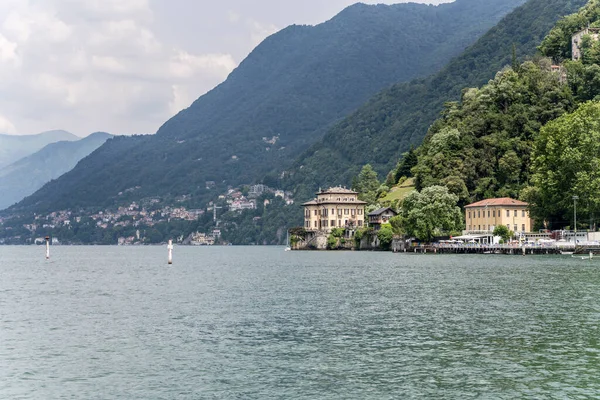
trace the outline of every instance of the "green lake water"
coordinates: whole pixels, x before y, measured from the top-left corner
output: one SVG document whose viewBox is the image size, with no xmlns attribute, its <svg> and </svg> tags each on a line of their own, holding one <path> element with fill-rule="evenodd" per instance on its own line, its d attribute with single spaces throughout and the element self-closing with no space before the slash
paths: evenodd
<svg viewBox="0 0 600 400">
<path fill-rule="evenodd" d="M 460 399 L 600 399 L 600 261 L 553 256 L 487 256 L 415 255 L 361 252 L 285 252 L 279 247 L 174 248 L 174 265 L 168 267 L 166 247 L 53 247 L 51 260 L 45 261 L 43 247 L 0 247 L 0 399 Z"/>
</svg>

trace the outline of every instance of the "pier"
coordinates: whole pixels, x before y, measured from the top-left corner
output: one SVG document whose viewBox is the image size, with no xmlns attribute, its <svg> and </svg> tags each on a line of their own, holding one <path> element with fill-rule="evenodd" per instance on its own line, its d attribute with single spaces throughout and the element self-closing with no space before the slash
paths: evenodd
<svg viewBox="0 0 600 400">
<path fill-rule="evenodd" d="M 536 245 L 528 245 L 524 246 L 514 245 L 507 245 L 467 244 L 462 245 L 458 244 L 432 244 L 428 245 L 420 245 L 406 248 L 404 253 L 433 254 L 490 254 L 513 255 L 554 255 L 567 254 L 588 255 L 591 253 L 594 255 L 600 255 L 600 245 Z"/>
</svg>

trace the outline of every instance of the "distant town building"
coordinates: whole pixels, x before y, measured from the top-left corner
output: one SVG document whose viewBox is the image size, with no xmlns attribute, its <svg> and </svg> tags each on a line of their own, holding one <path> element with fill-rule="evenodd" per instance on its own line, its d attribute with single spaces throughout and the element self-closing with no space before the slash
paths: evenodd
<svg viewBox="0 0 600 400">
<path fill-rule="evenodd" d="M 576 33 L 572 37 L 572 59 L 576 61 L 581 59 L 582 55 L 581 47 L 584 36 L 589 35 L 593 41 L 600 41 L 600 28 L 590 28 L 588 27 Z"/>
<path fill-rule="evenodd" d="M 386 208 L 382 208 L 374 211 L 368 214 L 369 225 L 374 228 L 375 231 L 378 231 L 381 227 L 381 225 L 388 223 L 390 219 L 396 216 L 398 214 L 392 209 L 388 207 Z"/>
<path fill-rule="evenodd" d="M 354 228 L 363 226 L 366 203 L 358 199 L 358 193 L 348 189 L 340 187 L 335 187 L 316 193 L 317 197 L 312 201 L 303 204 L 304 209 L 305 221 L 304 227 L 307 231 L 312 232 L 322 231 L 328 233 L 334 228 Z"/>
<path fill-rule="evenodd" d="M 527 203 L 509 198 L 498 198 L 494 199 L 488 199 L 465 206 L 466 233 L 492 233 L 497 226 L 504 225 L 511 231 L 518 233 L 530 232 L 532 225 Z"/>
<path fill-rule="evenodd" d="M 250 198 L 254 198 L 258 197 L 264 193 L 267 189 L 266 185 L 260 184 L 256 184 L 258 185 L 254 185 L 250 186 L 248 194 Z"/>
</svg>

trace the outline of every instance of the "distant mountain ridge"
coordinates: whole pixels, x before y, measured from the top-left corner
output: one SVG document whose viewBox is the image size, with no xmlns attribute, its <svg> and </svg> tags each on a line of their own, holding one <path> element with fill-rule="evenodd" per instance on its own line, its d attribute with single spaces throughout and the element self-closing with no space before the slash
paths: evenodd
<svg viewBox="0 0 600 400">
<path fill-rule="evenodd" d="M 154 137 L 116 138 L 108 142 L 69 173 L 46 186 L 13 209 L 45 210 L 84 206 L 107 206 L 114 203 L 119 192 L 134 187 L 141 187 L 136 193 L 139 197 L 190 194 L 200 206 L 214 195 L 205 188 L 205 181 L 216 181 L 219 188 L 256 181 L 269 171 L 278 176 L 298 154 L 321 137 L 330 126 L 353 110 L 378 91 L 398 81 L 405 81 L 434 72 L 490 28 L 508 12 L 526 0 L 458 0 L 453 3 L 432 6 L 412 3 L 389 6 L 369 6 L 362 4 L 351 6 L 329 21 L 316 26 L 291 26 L 271 36 L 258 46 L 223 83 L 164 124 Z M 126 175 L 122 171 L 136 171 Z"/>
<path fill-rule="evenodd" d="M 60 141 L 74 141 L 81 138 L 63 130 L 55 130 L 33 135 L 14 135 L 0 134 L 0 169 L 41 149 L 48 144 Z"/>
<path fill-rule="evenodd" d="M 0 169 L 0 211 L 30 195 L 50 181 L 69 171 L 83 158 L 91 153 L 113 136 L 103 132 L 97 132 L 77 141 L 61 141 L 49 144 L 39 151 L 5 167 Z"/>
</svg>

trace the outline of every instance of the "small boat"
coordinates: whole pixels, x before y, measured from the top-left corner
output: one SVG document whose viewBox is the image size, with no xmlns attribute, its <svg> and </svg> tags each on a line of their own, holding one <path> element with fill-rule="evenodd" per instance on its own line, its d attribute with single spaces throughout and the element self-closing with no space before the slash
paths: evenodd
<svg viewBox="0 0 600 400">
<path fill-rule="evenodd" d="M 285 250 L 286 252 L 291 251 L 290 240 L 289 235 L 289 231 L 287 231 L 286 246 Z"/>
<path fill-rule="evenodd" d="M 560 253 L 562 255 L 573 255 L 574 253 L 574 251 L 565 251 L 561 250 Z"/>
</svg>

